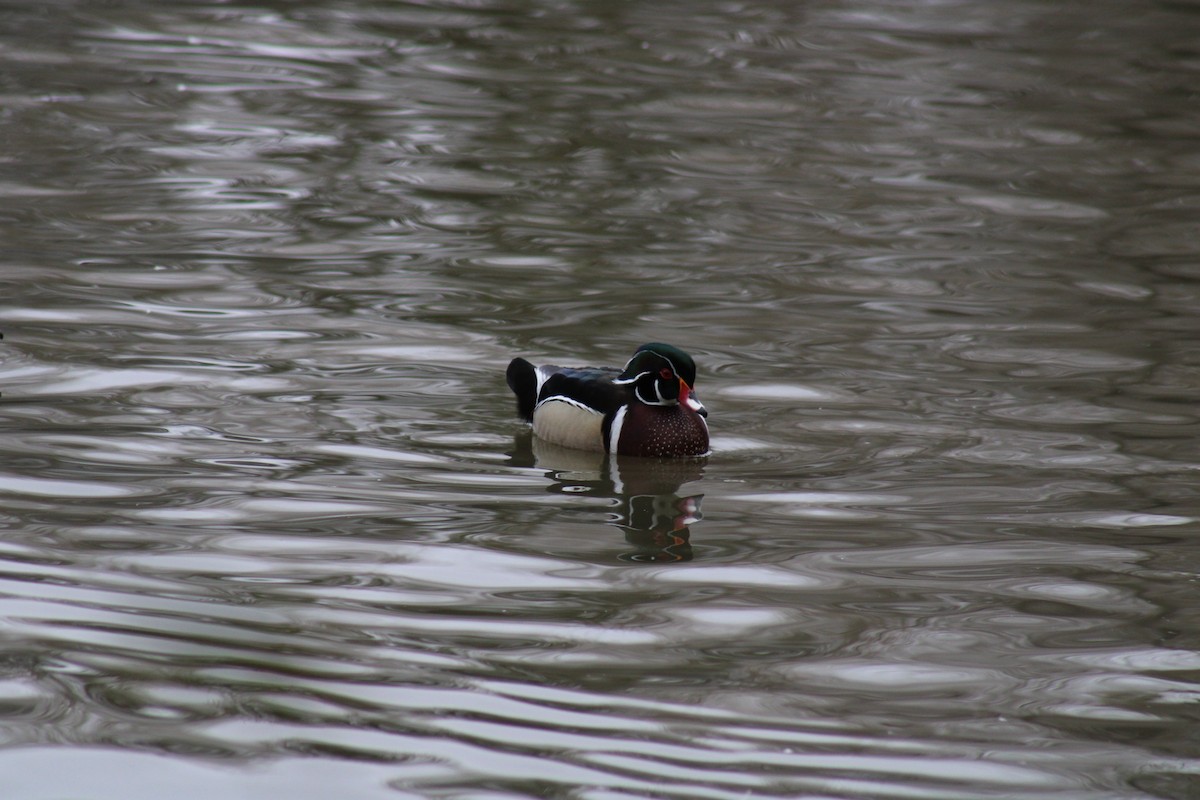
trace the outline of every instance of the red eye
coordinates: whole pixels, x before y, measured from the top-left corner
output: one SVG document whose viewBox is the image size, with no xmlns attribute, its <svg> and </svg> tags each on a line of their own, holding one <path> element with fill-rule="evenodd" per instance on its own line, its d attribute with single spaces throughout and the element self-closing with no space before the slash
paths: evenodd
<svg viewBox="0 0 1200 800">
<path fill-rule="evenodd" d="M 672 371 L 668 368 L 665 367 L 660 370 L 660 376 L 664 379 L 670 379 L 673 375 Z"/>
</svg>

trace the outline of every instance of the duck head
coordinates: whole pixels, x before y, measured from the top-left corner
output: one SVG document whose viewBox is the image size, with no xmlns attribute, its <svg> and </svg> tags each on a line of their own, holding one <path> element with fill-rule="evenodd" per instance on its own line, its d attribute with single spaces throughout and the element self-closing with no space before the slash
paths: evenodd
<svg viewBox="0 0 1200 800">
<path fill-rule="evenodd" d="M 692 358 L 677 347 L 661 343 L 648 343 L 639 347 L 622 372 L 612 383 L 620 385 L 631 385 L 637 401 L 649 406 L 681 406 L 685 409 L 707 417 L 707 412 L 702 403 L 695 397 L 693 388 L 697 369 Z"/>
</svg>

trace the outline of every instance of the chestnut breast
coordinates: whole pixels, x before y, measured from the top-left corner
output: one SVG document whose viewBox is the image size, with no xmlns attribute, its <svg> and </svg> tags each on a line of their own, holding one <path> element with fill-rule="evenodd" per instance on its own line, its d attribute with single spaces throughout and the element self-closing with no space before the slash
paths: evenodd
<svg viewBox="0 0 1200 800">
<path fill-rule="evenodd" d="M 678 457 L 701 456 L 709 453 L 709 435 L 706 422 L 702 416 L 688 408 L 678 405 L 668 407 L 647 405 L 635 402 L 629 406 L 620 434 L 620 439 L 613 448 L 618 454 L 648 457 Z"/>
</svg>

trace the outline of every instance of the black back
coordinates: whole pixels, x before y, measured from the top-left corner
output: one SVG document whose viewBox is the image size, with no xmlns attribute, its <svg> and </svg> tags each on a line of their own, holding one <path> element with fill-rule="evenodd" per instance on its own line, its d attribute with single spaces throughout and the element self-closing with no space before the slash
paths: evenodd
<svg viewBox="0 0 1200 800">
<path fill-rule="evenodd" d="M 558 395 L 573 399 L 605 415 L 615 412 L 617 408 L 629 401 L 631 395 L 627 387 L 612 384 L 612 379 L 619 374 L 619 370 L 607 368 L 577 368 L 543 367 L 543 369 L 552 369 L 556 372 L 547 379 L 540 393 L 539 400 Z"/>
<path fill-rule="evenodd" d="M 532 421 L 533 411 L 539 401 L 548 397 L 559 395 L 567 397 L 586 405 L 607 416 L 615 412 L 617 408 L 629 401 L 632 395 L 629 387 L 613 385 L 612 379 L 619 374 L 619 370 L 608 368 L 572 368 L 546 365 L 539 368 L 545 373 L 551 373 L 538 393 L 538 368 L 523 358 L 517 357 L 510 362 L 506 375 L 508 385 L 517 397 L 517 413 L 523 420 Z"/>
</svg>

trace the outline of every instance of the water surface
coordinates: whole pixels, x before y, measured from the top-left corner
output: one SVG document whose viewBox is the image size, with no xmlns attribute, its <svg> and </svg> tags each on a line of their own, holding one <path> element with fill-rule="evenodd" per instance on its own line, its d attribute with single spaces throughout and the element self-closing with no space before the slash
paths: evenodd
<svg viewBox="0 0 1200 800">
<path fill-rule="evenodd" d="M 1197 156 L 1200 16 L 1188 4 L 1091 2 L 693 3 L 63 3 L 0 8 L 0 242 L 0 775 L 9 797 L 584 798 L 1190 798 L 1200 794 L 1197 447 L 1200 161 Z M 716 452 L 704 462 L 619 462 L 544 446 L 517 422 L 502 373 L 513 354 L 557 363 L 619 364 L 648 340 L 673 341 L 696 356 Z"/>
</svg>

